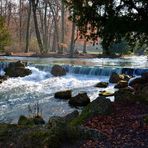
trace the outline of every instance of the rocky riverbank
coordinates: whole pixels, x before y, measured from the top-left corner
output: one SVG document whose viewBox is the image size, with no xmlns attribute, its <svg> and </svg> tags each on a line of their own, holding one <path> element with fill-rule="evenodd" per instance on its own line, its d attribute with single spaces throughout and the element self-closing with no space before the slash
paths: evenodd
<svg viewBox="0 0 148 148">
<path fill-rule="evenodd" d="M 101 147 L 146 147 L 148 144 L 147 135 L 148 137 L 148 102 L 147 98 L 148 96 L 147 92 L 148 82 L 148 74 L 144 73 L 139 77 L 135 77 L 122 74 L 113 73 L 108 81 L 111 83 L 115 83 L 115 87 L 118 89 L 115 93 L 111 94 L 108 92 L 102 91 L 98 97 L 93 101 L 91 102 L 86 92 L 82 92 L 75 96 L 72 96 L 72 90 L 63 91 L 55 93 L 55 99 L 64 99 L 73 107 L 83 106 L 81 114 L 77 110 L 69 114 L 64 117 L 58 117 L 58 116 L 49 118 L 48 122 L 46 124 L 41 115 L 38 107 L 36 107 L 36 113 L 28 117 L 20 116 L 17 124 L 0 124 L 0 147 L 15 147 L 25 147 L 29 148 L 34 147 L 48 147 L 52 148 L 67 147 L 73 147 L 77 148 L 80 147 L 84 148 Z M 7 68 L 6 72 L 12 69 L 13 70 L 9 73 L 9 77 L 16 77 L 17 73 L 17 69 L 25 69 L 25 67 L 20 61 L 14 64 L 10 64 L 11 68 Z M 106 88 L 109 83 L 103 82 L 96 83 L 95 87 Z M 116 101 L 112 102 L 105 97 L 114 95 Z M 59 68 L 62 73 L 58 75 L 63 75 L 63 69 Z M 55 75 L 57 75 L 55 72 L 52 73 Z M 15 75 L 11 76 L 13 72 Z M 5 80 L 6 78 L 1 77 Z M 56 67 L 55 69 L 53 71 L 56 71 Z"/>
</svg>

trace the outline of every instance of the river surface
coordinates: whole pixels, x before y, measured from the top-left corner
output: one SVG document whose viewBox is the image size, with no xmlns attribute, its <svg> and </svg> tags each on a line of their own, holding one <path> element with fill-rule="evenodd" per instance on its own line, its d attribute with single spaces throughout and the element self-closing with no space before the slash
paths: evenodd
<svg viewBox="0 0 148 148">
<path fill-rule="evenodd" d="M 29 108 L 34 108 L 35 104 L 39 104 L 39 107 L 41 111 L 43 118 L 47 121 L 50 116 L 63 116 L 75 110 L 75 108 L 73 108 L 68 105 L 68 101 L 56 99 L 54 97 L 54 93 L 58 91 L 70 89 L 73 90 L 73 96 L 83 91 L 87 92 L 89 97 L 90 97 L 91 101 L 97 98 L 100 90 L 105 90 L 93 87 L 95 84 L 101 81 L 108 81 L 110 74 L 114 71 L 120 74 L 123 68 L 131 68 L 135 70 L 139 67 L 138 72 L 142 70 L 147 70 L 148 66 L 147 57 L 134 57 L 118 59 L 71 59 L 39 58 L 15 57 L 2 57 L 0 58 L 6 61 L 1 62 L 1 74 L 5 63 L 10 61 L 21 60 L 27 63 L 27 67 L 32 71 L 31 75 L 21 78 L 10 78 L 6 81 L 3 82 L 0 86 L 0 122 L 16 123 L 20 115 L 27 115 L 27 116 L 31 115 Z M 53 77 L 50 73 L 51 67 L 55 64 L 60 64 L 64 66 L 67 70 L 67 75 L 62 77 Z M 113 92 L 115 91 L 111 83 L 106 90 Z M 113 101 L 113 97 L 109 98 Z"/>
</svg>

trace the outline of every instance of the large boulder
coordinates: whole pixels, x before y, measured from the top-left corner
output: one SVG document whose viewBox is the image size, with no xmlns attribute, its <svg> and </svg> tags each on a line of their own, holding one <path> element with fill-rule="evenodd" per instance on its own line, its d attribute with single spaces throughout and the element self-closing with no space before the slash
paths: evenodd
<svg viewBox="0 0 148 148">
<path fill-rule="evenodd" d="M 133 87 L 137 87 L 137 85 L 141 85 L 147 83 L 145 78 L 144 78 L 140 76 L 136 76 L 138 77 L 131 78 L 129 82 L 129 86 Z"/>
<path fill-rule="evenodd" d="M 115 102 L 127 103 L 131 103 L 135 102 L 137 97 L 136 97 L 134 93 L 135 93 L 133 89 L 128 87 L 120 89 L 119 90 L 115 92 Z"/>
<path fill-rule="evenodd" d="M 51 70 L 51 74 L 54 76 L 62 76 L 66 75 L 66 71 L 63 67 L 58 65 L 54 65 Z"/>
<path fill-rule="evenodd" d="M 122 80 L 124 80 L 129 81 L 130 77 L 130 76 L 123 74 L 118 74 L 115 72 L 113 72 L 110 77 L 109 82 L 112 83 L 117 83 Z"/>
<path fill-rule="evenodd" d="M 65 91 L 56 92 L 54 96 L 54 97 L 60 99 L 70 99 L 72 96 L 72 91 L 70 90 L 67 90 Z"/>
<path fill-rule="evenodd" d="M 139 102 L 141 102 L 148 103 L 148 83 L 141 85 L 138 86 L 135 92 L 135 94 L 137 97 L 138 99 L 139 97 Z"/>
<path fill-rule="evenodd" d="M 4 69 L 6 75 L 10 77 L 23 77 L 31 74 L 32 73 L 30 69 L 25 68 L 25 65 L 20 61 L 16 62 L 10 63 L 8 67 Z"/>
<path fill-rule="evenodd" d="M 108 99 L 104 97 L 99 97 L 90 103 L 85 107 L 83 109 L 80 115 L 72 121 L 71 122 L 72 125 L 78 125 L 83 123 L 88 119 L 94 116 L 101 115 L 107 115 L 111 114 L 113 110 L 111 101 Z"/>
<path fill-rule="evenodd" d="M 143 85 L 148 83 L 148 72 L 145 72 L 140 75 L 142 76 L 138 76 L 130 79 L 129 84 L 129 86 L 134 87 L 139 85 Z"/>
<path fill-rule="evenodd" d="M 85 106 L 89 104 L 90 103 L 90 99 L 87 94 L 88 93 L 79 93 L 79 94 L 71 98 L 70 97 L 69 104 L 72 106 Z"/>
</svg>

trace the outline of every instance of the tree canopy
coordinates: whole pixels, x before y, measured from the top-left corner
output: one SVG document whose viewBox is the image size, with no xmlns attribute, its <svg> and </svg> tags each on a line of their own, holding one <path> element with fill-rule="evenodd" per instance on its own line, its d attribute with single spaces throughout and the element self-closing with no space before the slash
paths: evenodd
<svg viewBox="0 0 148 148">
<path fill-rule="evenodd" d="M 70 19 L 72 19 L 76 24 L 78 26 L 81 33 L 86 35 L 87 37 L 88 39 L 92 39 L 94 40 L 99 36 L 102 40 L 102 46 L 106 54 L 109 54 L 109 50 L 108 50 L 111 45 L 115 43 L 119 43 L 124 37 L 126 40 L 131 45 L 135 45 L 135 43 L 141 46 L 147 44 L 148 44 L 148 1 L 146 0 L 80 0 L 82 1 L 76 0 L 64 0 L 68 7 L 70 11 Z M 87 30 L 91 30 L 89 31 L 92 33 L 86 34 Z"/>
</svg>

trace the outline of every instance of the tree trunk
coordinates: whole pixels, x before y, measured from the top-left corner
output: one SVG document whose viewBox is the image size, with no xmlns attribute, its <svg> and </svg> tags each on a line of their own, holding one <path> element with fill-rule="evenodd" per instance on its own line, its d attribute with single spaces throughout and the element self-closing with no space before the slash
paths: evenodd
<svg viewBox="0 0 148 148">
<path fill-rule="evenodd" d="M 86 52 L 87 54 L 86 47 L 87 42 L 85 38 L 84 42 L 83 51 L 84 55 Z"/>
<path fill-rule="evenodd" d="M 55 27 L 54 33 L 53 41 L 53 43 L 55 39 L 57 41 L 55 43 L 57 43 L 57 48 L 58 52 L 60 52 L 60 49 L 58 43 L 59 45 L 59 36 L 58 25 L 58 21 L 57 23 L 58 19 L 57 20 L 58 16 L 58 9 L 57 12 L 54 11 L 51 3 L 48 1 L 49 6 L 51 10 L 53 17 L 53 19 Z M 53 49 L 53 46 L 54 44 L 52 46 L 52 52 L 54 50 L 55 52 L 56 49 Z"/>
<path fill-rule="evenodd" d="M 19 48 L 23 47 L 22 46 L 22 11 L 21 13 L 22 9 L 22 0 L 20 0 L 19 4 L 20 2 L 19 7 Z"/>
<path fill-rule="evenodd" d="M 48 35 L 47 37 L 48 32 L 47 23 L 47 3 L 45 3 L 45 8 L 44 21 L 44 33 L 43 37 L 44 49 L 47 54 L 48 51 L 47 47 L 48 39 Z"/>
<path fill-rule="evenodd" d="M 27 25 L 26 36 L 26 47 L 25 51 L 26 53 L 29 52 L 29 35 L 30 25 L 31 11 L 31 0 L 29 0 L 29 4 L 28 13 Z"/>
<path fill-rule="evenodd" d="M 74 47 L 75 41 L 74 40 L 75 32 L 75 28 L 76 26 L 74 22 L 72 24 L 72 31 L 71 38 L 70 51 L 70 57 L 73 58 L 74 51 Z"/>
<path fill-rule="evenodd" d="M 61 10 L 61 25 L 62 23 L 61 32 L 61 43 L 64 43 L 65 27 L 64 22 L 64 17 L 65 19 L 64 14 L 65 16 L 64 4 L 63 0 L 61 0 L 61 7 L 62 5 Z M 63 53 L 63 48 L 62 46 L 60 52 Z"/>
<path fill-rule="evenodd" d="M 37 7 L 36 9 L 37 5 L 35 2 L 35 0 L 32 0 L 32 6 L 33 12 L 34 22 L 36 34 L 37 39 L 40 51 L 40 53 L 43 53 L 44 50 L 41 38 L 39 29 L 37 19 L 36 11 Z"/>
<path fill-rule="evenodd" d="M 53 39 L 52 48 L 52 52 L 56 52 L 56 30 L 54 30 Z"/>
</svg>

